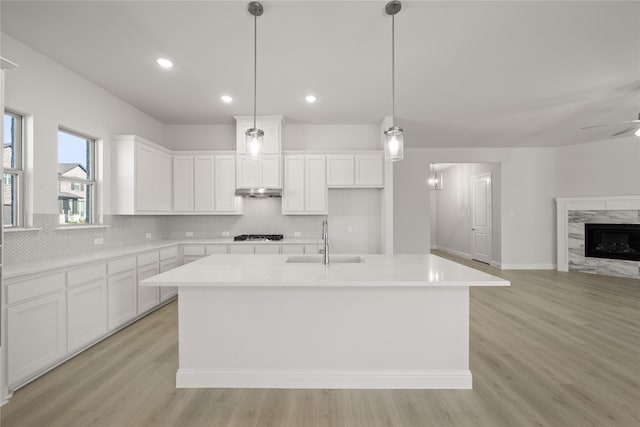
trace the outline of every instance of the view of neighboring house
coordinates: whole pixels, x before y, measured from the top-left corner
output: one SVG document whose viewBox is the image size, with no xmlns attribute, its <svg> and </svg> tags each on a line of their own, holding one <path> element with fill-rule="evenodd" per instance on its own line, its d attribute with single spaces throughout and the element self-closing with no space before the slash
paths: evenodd
<svg viewBox="0 0 640 427">
<path fill-rule="evenodd" d="M 66 224 L 75 223 L 84 223 L 86 216 L 86 189 L 84 184 L 76 182 L 66 181 L 59 181 L 58 195 L 60 218 L 60 223 Z M 87 179 L 87 172 L 85 168 L 78 163 L 60 163 L 58 166 L 58 175 L 63 177 Z"/>
</svg>

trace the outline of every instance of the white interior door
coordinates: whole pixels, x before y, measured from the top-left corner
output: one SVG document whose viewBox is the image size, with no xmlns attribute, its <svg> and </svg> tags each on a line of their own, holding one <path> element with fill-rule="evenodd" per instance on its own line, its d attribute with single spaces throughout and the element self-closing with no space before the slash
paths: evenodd
<svg viewBox="0 0 640 427">
<path fill-rule="evenodd" d="M 490 263 L 492 258 L 491 231 L 492 216 L 491 209 L 491 174 L 488 173 L 476 176 L 473 176 L 471 180 L 472 200 L 472 237 L 471 246 L 472 258 L 481 262 Z"/>
</svg>

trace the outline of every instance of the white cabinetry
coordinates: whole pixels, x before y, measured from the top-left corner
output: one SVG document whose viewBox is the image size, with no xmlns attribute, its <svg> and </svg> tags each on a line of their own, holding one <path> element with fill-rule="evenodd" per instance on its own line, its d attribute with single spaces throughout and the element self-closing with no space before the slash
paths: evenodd
<svg viewBox="0 0 640 427">
<path fill-rule="evenodd" d="M 133 135 L 112 136 L 112 214 L 164 214 L 171 211 L 172 191 L 172 158 L 169 151 L 149 141 Z"/>
<path fill-rule="evenodd" d="M 327 206 L 326 157 L 322 155 L 286 155 L 284 158 L 284 182 L 282 206 L 282 214 L 302 214 L 319 215 L 327 213 Z"/>
<path fill-rule="evenodd" d="M 194 210 L 194 157 L 190 155 L 178 155 L 173 157 L 173 210 L 176 212 L 189 212 Z"/>
<path fill-rule="evenodd" d="M 179 263 L 178 256 L 178 251 L 177 247 L 171 247 L 169 248 L 161 249 L 159 253 L 160 257 L 160 261 L 159 272 L 162 273 L 170 270 L 174 268 L 178 267 Z M 160 303 L 168 300 L 177 294 L 177 287 L 173 286 L 162 286 L 159 291 L 160 293 Z"/>
<path fill-rule="evenodd" d="M 137 292 L 136 269 L 136 256 L 131 256 L 124 258 L 112 261 L 108 263 L 108 282 L 107 286 L 108 302 L 108 324 L 109 330 L 113 330 L 126 323 L 136 317 L 137 311 Z"/>
<path fill-rule="evenodd" d="M 7 308 L 7 343 L 8 383 L 11 387 L 64 357 L 67 351 L 66 316 L 66 300 L 64 292 L 60 292 L 42 297 Z"/>
<path fill-rule="evenodd" d="M 68 300 L 68 351 L 73 352 L 95 340 L 107 332 L 107 286 L 106 277 L 98 279 L 71 289 L 67 292 Z"/>
<path fill-rule="evenodd" d="M 158 274 L 159 273 L 158 252 L 155 251 L 137 256 L 137 275 L 138 285 L 137 302 L 138 314 L 145 312 L 159 304 L 159 290 L 157 286 L 140 286 L 139 282 L 143 280 Z"/>
<path fill-rule="evenodd" d="M 327 156 L 327 185 L 331 188 L 380 188 L 384 187 L 384 159 L 383 154 L 373 153 L 364 153 L 360 154 L 333 154 Z"/>
<path fill-rule="evenodd" d="M 173 190 L 174 194 L 174 211 L 182 213 L 221 214 L 242 214 L 242 197 L 235 197 L 236 164 L 235 155 L 205 155 L 176 155 L 173 160 L 174 168 Z"/>
</svg>

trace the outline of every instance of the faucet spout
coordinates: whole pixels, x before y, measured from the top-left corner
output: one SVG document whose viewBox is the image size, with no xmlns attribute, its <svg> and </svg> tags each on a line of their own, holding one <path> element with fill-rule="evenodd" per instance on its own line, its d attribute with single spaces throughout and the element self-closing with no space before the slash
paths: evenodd
<svg viewBox="0 0 640 427">
<path fill-rule="evenodd" d="M 329 247 L 328 226 L 328 222 L 325 218 L 322 223 L 322 230 L 323 248 L 319 250 L 323 255 L 323 265 L 329 265 Z"/>
</svg>

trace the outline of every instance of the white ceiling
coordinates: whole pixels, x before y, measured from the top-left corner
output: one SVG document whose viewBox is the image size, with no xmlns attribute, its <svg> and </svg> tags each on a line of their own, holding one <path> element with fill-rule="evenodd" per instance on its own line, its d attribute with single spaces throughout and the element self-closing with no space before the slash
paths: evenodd
<svg viewBox="0 0 640 427">
<path fill-rule="evenodd" d="M 580 131 L 583 126 L 634 119 L 640 110 L 640 2 L 459 2 L 405 1 L 396 21 L 396 122 L 404 128 L 408 146 L 545 146 L 570 144 L 604 138 L 621 127 Z M 1 1 L 2 30 L 104 88 L 166 124 L 233 123 L 232 115 L 252 113 L 253 21 L 243 1 L 122 1 L 106 2 L 84 1 Z M 284 114 L 289 123 L 378 123 L 391 112 L 390 65 L 390 17 L 384 13 L 385 1 L 264 1 L 264 15 L 258 19 L 258 114 Z M 160 55 L 174 60 L 175 69 L 161 70 L 154 62 Z M 318 102 L 310 106 L 303 101 L 307 93 L 317 94 Z M 235 102 L 226 105 L 219 100 L 221 94 L 232 94 Z"/>
</svg>

